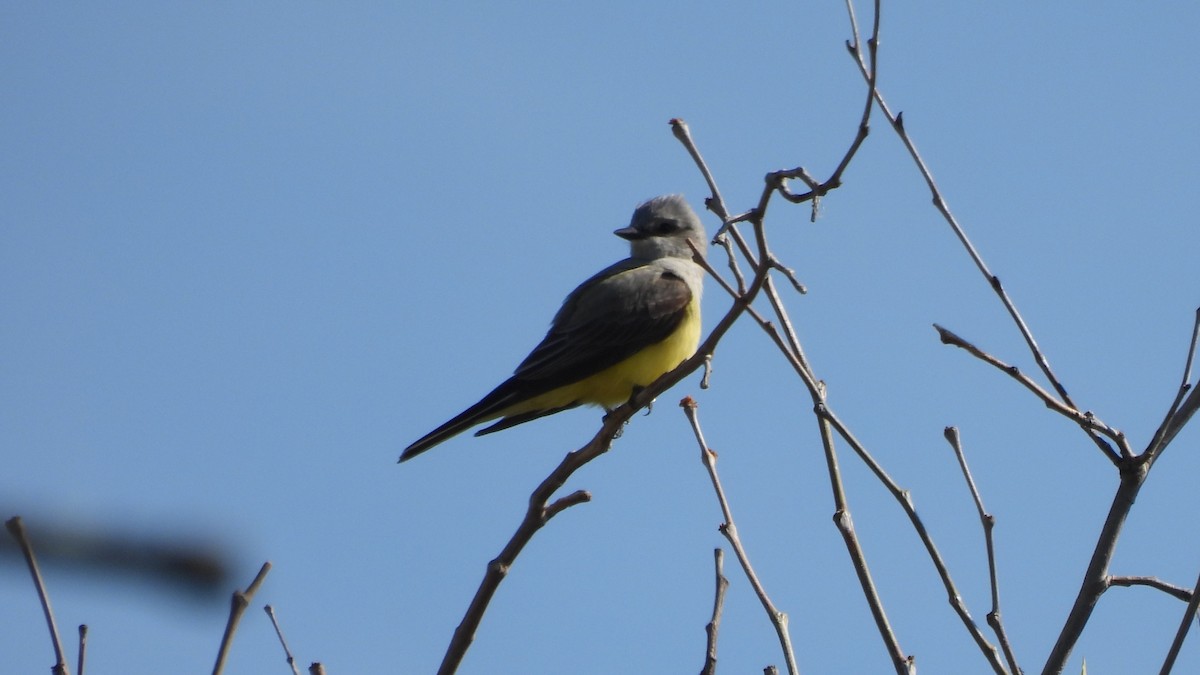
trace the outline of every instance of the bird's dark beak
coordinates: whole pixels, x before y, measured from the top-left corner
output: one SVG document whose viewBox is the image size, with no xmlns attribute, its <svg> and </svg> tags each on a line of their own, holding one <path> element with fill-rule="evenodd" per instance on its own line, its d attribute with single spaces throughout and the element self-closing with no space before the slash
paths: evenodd
<svg viewBox="0 0 1200 675">
<path fill-rule="evenodd" d="M 614 231 L 614 234 L 624 239 L 632 241 L 644 238 L 644 233 L 633 227 L 624 227 Z"/>
</svg>

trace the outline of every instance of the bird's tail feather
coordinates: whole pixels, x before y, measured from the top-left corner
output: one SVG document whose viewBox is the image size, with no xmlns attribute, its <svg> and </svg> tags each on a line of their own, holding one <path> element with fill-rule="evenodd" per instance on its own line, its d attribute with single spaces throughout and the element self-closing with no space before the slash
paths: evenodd
<svg viewBox="0 0 1200 675">
<path fill-rule="evenodd" d="M 520 396 L 510 380 L 502 384 L 478 402 L 408 446 L 403 452 L 399 461 L 404 462 L 464 431 L 476 425 L 498 417 L 503 409 L 513 404 Z"/>
<path fill-rule="evenodd" d="M 475 436 L 481 436 L 499 431 L 536 419 L 570 409 L 577 407 L 581 405 L 578 401 L 559 407 L 546 409 L 542 409 L 505 417 L 498 422 L 474 433 Z"/>
</svg>

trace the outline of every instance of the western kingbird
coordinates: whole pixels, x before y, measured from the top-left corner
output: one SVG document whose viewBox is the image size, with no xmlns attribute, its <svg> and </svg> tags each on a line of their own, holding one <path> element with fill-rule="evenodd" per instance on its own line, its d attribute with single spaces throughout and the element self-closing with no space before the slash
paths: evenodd
<svg viewBox="0 0 1200 675">
<path fill-rule="evenodd" d="M 681 195 L 667 195 L 650 199 L 637 207 L 628 226 L 613 232 L 630 242 L 630 257 L 614 264 L 584 282 L 566 297 L 545 338 L 520 364 L 513 375 L 478 402 L 406 448 L 399 459 L 403 462 L 478 424 L 497 419 L 501 420 L 475 433 L 476 437 L 585 404 L 598 405 L 610 410 L 629 400 L 633 394 L 693 355 L 698 346 L 701 328 L 700 307 L 704 269 L 694 261 L 693 249 L 703 255 L 707 245 L 703 224 Z"/>
</svg>

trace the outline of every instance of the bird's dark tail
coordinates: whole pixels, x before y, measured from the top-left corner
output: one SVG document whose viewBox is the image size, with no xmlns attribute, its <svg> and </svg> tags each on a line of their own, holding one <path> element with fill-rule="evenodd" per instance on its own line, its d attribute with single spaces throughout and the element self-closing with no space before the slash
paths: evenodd
<svg viewBox="0 0 1200 675">
<path fill-rule="evenodd" d="M 408 446 L 399 458 L 400 463 L 406 461 L 476 425 L 499 417 L 504 409 L 526 397 L 511 378 L 502 384 L 478 402 Z"/>
</svg>

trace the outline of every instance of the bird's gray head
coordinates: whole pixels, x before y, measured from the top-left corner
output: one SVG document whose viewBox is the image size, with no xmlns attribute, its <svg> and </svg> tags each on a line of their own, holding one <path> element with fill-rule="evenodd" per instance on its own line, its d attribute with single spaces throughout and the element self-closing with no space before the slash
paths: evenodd
<svg viewBox="0 0 1200 675">
<path fill-rule="evenodd" d="M 707 239 L 703 224 L 682 195 L 664 195 L 645 201 L 636 208 L 628 227 L 616 230 L 615 234 L 631 242 L 631 258 L 644 259 L 655 259 L 665 257 L 692 259 L 693 251 L 688 242 L 692 243 L 703 257 L 706 249 Z"/>
</svg>

